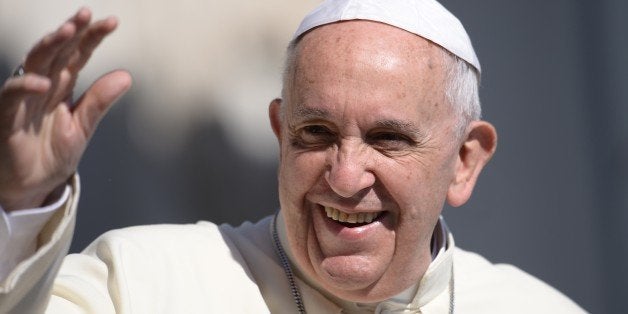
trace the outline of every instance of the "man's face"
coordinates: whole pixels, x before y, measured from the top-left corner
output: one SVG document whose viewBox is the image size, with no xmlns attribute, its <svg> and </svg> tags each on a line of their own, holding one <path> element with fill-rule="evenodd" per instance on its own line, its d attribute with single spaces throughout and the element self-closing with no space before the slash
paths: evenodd
<svg viewBox="0 0 628 314">
<path fill-rule="evenodd" d="M 283 118 L 271 109 L 271 118 L 276 120 L 274 127 L 280 141 L 281 155 L 279 174 L 280 201 L 291 251 L 300 269 L 319 286 L 344 299 L 364 302 L 382 300 L 403 291 L 422 277 L 431 260 L 430 240 L 453 179 L 459 145 L 453 129 L 456 120 L 445 96 L 443 62 L 441 48 L 413 34 L 379 23 L 363 21 L 352 21 L 323 26 L 308 33 L 299 44 L 293 80 L 283 104 Z"/>
</svg>

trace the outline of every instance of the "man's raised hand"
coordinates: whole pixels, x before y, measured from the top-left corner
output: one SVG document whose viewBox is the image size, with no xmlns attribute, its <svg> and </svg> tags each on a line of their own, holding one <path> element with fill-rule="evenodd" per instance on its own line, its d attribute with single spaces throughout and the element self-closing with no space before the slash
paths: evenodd
<svg viewBox="0 0 628 314">
<path fill-rule="evenodd" d="M 112 17 L 92 22 L 90 9 L 83 8 L 57 29 L 40 40 L 28 54 L 23 64 L 25 75 L 9 78 L 0 89 L 0 204 L 7 211 L 41 206 L 52 192 L 63 184 L 75 171 L 88 142 L 100 120 L 112 104 L 130 88 L 132 77 L 125 71 L 113 71 L 101 77 L 92 84 L 82 96 L 73 102 L 72 93 L 79 73 L 101 41 L 117 27 L 117 20 Z"/>
</svg>

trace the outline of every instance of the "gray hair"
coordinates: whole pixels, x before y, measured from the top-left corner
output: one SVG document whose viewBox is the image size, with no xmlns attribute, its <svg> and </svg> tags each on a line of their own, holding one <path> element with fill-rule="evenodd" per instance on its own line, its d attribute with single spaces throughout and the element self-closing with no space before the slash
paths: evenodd
<svg viewBox="0 0 628 314">
<path fill-rule="evenodd" d="M 453 54 L 443 48 L 442 54 L 446 71 L 446 100 L 453 106 L 454 112 L 458 118 L 454 127 L 455 133 L 459 138 L 465 134 L 467 127 L 471 121 L 479 120 L 481 117 L 481 106 L 479 97 L 480 75 L 476 68 L 471 65 L 467 62 Z M 296 49 L 299 42 L 303 36 L 299 36 L 291 41 L 288 46 L 286 52 L 286 56 L 283 74 L 282 98 L 287 101 L 288 91 L 292 89 L 292 85 L 296 68 Z M 282 114 L 285 106 L 282 106 Z"/>
<path fill-rule="evenodd" d="M 475 67 L 471 66 L 469 63 L 442 48 L 445 66 L 447 71 L 445 92 L 448 101 L 454 109 L 454 113 L 458 116 L 457 122 L 455 128 L 459 137 L 464 135 L 467 127 L 471 121 L 479 120 L 481 117 L 481 105 L 479 96 L 480 74 Z"/>
</svg>

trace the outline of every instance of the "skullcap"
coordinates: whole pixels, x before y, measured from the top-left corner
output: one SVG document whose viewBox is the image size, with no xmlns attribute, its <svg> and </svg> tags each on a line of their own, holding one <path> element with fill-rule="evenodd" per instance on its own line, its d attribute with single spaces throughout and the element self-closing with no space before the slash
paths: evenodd
<svg viewBox="0 0 628 314">
<path fill-rule="evenodd" d="M 355 20 L 367 20 L 385 23 L 418 35 L 435 43 L 472 65 L 480 72 L 480 63 L 475 53 L 469 37 L 461 23 L 455 16 L 435 0 L 327 0 L 317 7 L 304 18 L 294 35 L 293 39 L 316 27 L 340 21 Z"/>
</svg>

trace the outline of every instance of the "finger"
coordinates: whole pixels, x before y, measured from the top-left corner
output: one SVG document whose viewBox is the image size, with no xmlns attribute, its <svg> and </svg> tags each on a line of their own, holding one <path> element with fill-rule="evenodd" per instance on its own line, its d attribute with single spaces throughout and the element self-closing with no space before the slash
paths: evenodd
<svg viewBox="0 0 628 314">
<path fill-rule="evenodd" d="M 74 26 L 75 30 L 71 38 L 62 45 L 58 51 L 53 57 L 52 61 L 49 66 L 48 75 L 51 76 L 57 75 L 61 70 L 68 66 L 69 61 L 71 57 L 76 51 L 79 44 L 82 38 L 89 27 L 89 23 L 91 18 L 91 12 L 85 8 L 78 11 L 76 15 L 67 22 Z"/>
<path fill-rule="evenodd" d="M 86 138 L 90 137 L 100 120 L 115 101 L 123 95 L 130 88 L 132 81 L 130 74 L 126 71 L 118 70 L 109 73 L 101 77 L 85 92 L 77 102 L 74 111 L 74 118 L 77 125 L 80 126 Z"/>
<path fill-rule="evenodd" d="M 34 46 L 28 54 L 24 62 L 24 68 L 25 72 L 33 72 L 38 74 L 45 75 L 49 72 L 50 65 L 62 47 L 70 41 L 77 30 L 73 24 L 66 22 L 60 26 L 57 30 L 47 35 Z"/>
<path fill-rule="evenodd" d="M 6 81 L 0 92 L 0 110 L 3 110 L 12 106 L 20 102 L 25 97 L 31 94 L 43 94 L 47 92 L 51 85 L 50 80 L 46 77 L 27 72 L 25 75 L 18 77 L 14 77 Z"/>
<path fill-rule="evenodd" d="M 69 43 L 77 33 L 77 30 L 83 28 L 88 25 L 91 18 L 91 11 L 86 8 L 81 8 L 55 31 L 45 37 L 34 46 L 28 54 L 24 64 L 25 70 L 34 72 L 40 74 L 45 74 L 49 73 L 49 68 L 52 62 L 63 47 Z"/>
<path fill-rule="evenodd" d="M 93 23 L 85 33 L 79 44 L 77 53 L 75 53 L 70 61 L 69 68 L 71 72 L 76 73 L 84 67 L 94 51 L 106 36 L 113 32 L 117 28 L 118 20 L 113 16 Z"/>
<path fill-rule="evenodd" d="M 29 96 L 47 93 L 51 85 L 50 80 L 45 77 L 30 73 L 28 73 L 20 77 L 15 77 L 7 80 L 0 90 L 0 138 L 4 138 L 10 133 L 15 120 L 15 114 L 19 109 L 23 99 Z"/>
</svg>

